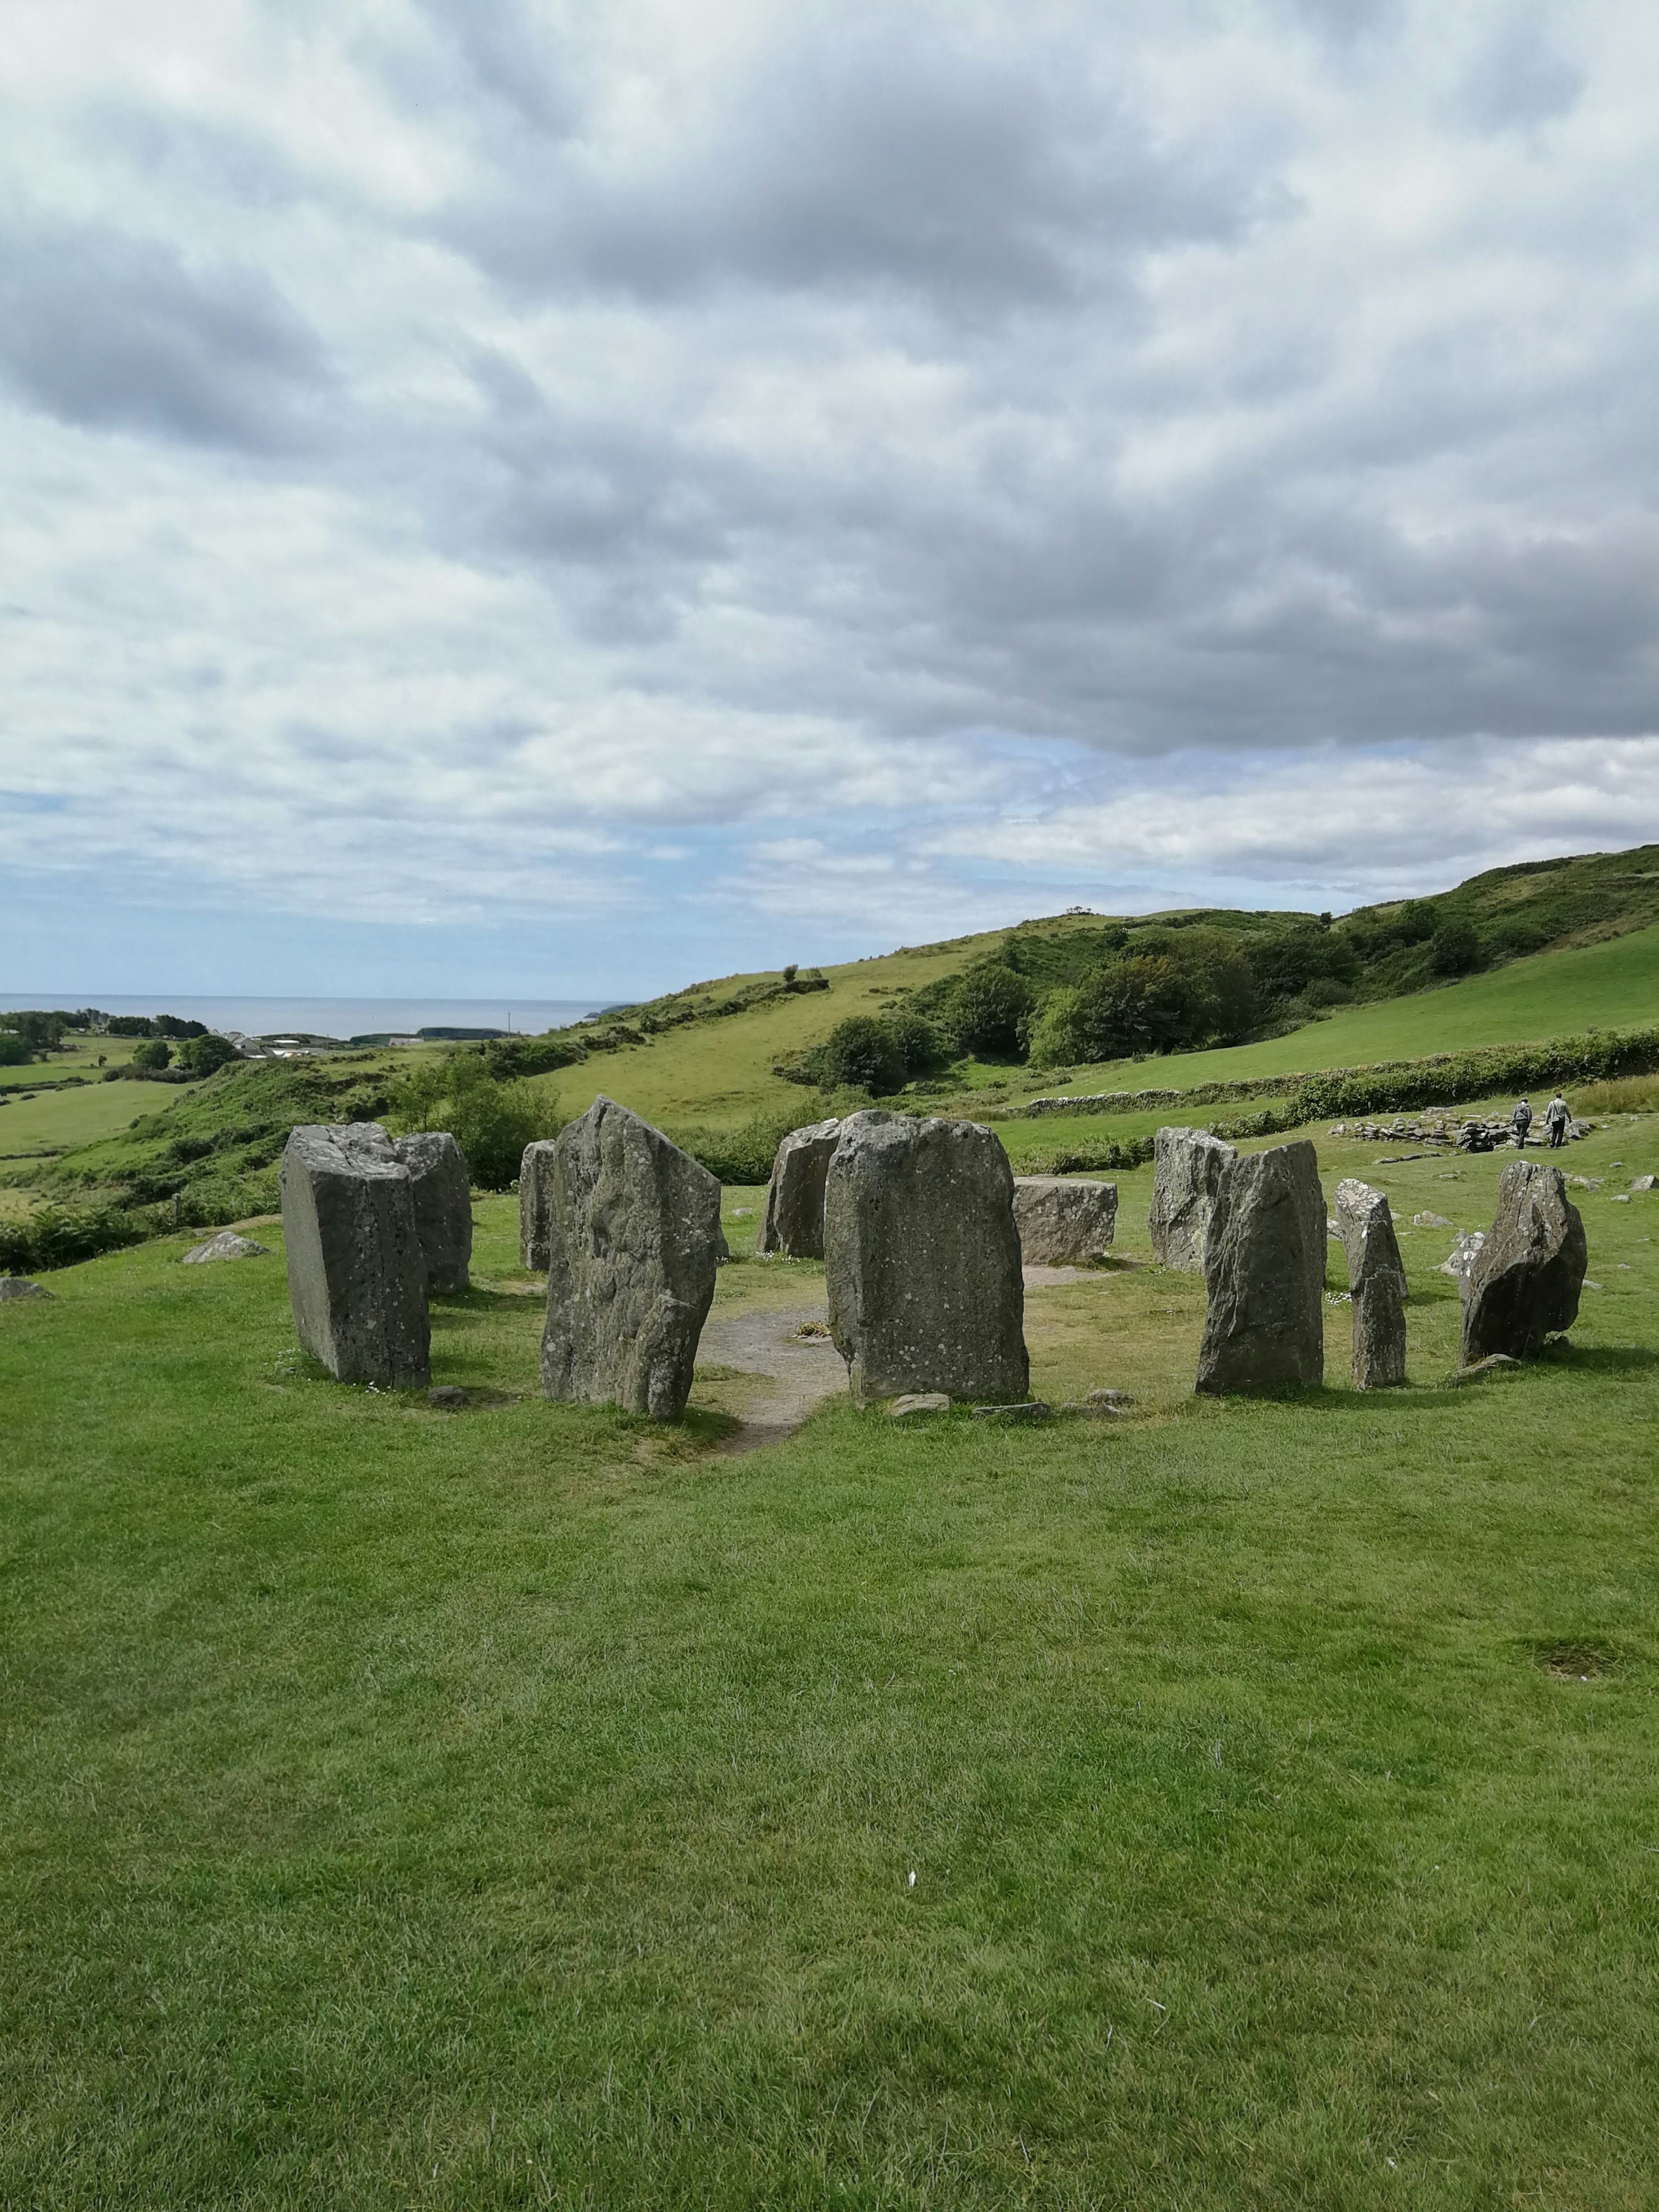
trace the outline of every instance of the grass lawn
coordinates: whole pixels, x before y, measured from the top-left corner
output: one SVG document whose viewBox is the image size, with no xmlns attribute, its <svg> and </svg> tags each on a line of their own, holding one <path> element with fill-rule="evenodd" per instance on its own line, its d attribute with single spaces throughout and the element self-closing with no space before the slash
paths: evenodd
<svg viewBox="0 0 1659 2212">
<path fill-rule="evenodd" d="M 295 1352 L 280 1259 L 185 1271 L 174 1238 L 52 1276 L 56 1303 L 0 1307 L 5 1632 L 0 1821 L 0 2203 L 27 2207 L 1079 2207 L 1650 2206 L 1659 2202 L 1653 2085 L 1659 2063 L 1659 1199 L 1611 1200 L 1659 1145 L 1651 1117 L 1574 1146 L 1595 1280 L 1570 1349 L 1494 1386 L 1446 1390 L 1458 1316 L 1443 1231 L 1407 1231 L 1413 1388 L 1364 1397 L 1345 1387 L 1346 1307 L 1329 1308 L 1330 1388 L 1284 1401 L 1200 1402 L 1190 1395 L 1202 1294 L 1192 1278 L 1121 1266 L 1030 1297 L 1035 1388 L 1058 1397 L 1108 1381 L 1135 1394 L 1131 1418 L 1012 1431 L 954 1415 L 917 1431 L 831 1403 L 781 1448 L 721 1458 L 717 1379 L 678 1429 L 543 1403 L 534 1390 L 540 1300 L 518 1272 L 510 1201 L 481 1201 L 475 1288 L 434 1308 L 434 1378 L 497 1389 L 503 1402 L 458 1415 L 319 1379 Z M 1318 1138 L 1328 1177 L 1368 1168 L 1405 1219 L 1428 1204 L 1461 1228 L 1489 1219 L 1500 1158 L 1372 1167 L 1376 1151 Z M 722 1310 L 811 1288 L 820 1271 L 746 1259 L 732 1192 Z M 1145 1259 L 1146 1170 L 1122 1177 L 1122 1257 Z"/>
<path fill-rule="evenodd" d="M 114 1134 L 145 1115 L 161 1110 L 195 1091 L 198 1085 L 99 1082 L 54 1090 L 10 1093 L 9 1102 L 0 1108 L 0 1173 Z"/>
</svg>

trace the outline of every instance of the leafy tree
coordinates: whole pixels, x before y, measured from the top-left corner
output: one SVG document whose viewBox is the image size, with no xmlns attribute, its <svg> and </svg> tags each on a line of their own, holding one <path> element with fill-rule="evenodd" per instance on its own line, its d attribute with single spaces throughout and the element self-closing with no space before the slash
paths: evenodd
<svg viewBox="0 0 1659 2212">
<path fill-rule="evenodd" d="M 164 1013 L 155 1018 L 155 1031 L 158 1036 L 176 1039 L 199 1037 L 208 1034 L 206 1024 L 194 1019 Z"/>
<path fill-rule="evenodd" d="M 1256 999 L 1250 972 L 1234 941 L 1223 932 L 1192 930 L 1166 938 L 1143 935 L 1141 948 L 1114 960 L 1077 987 L 1052 994 L 1032 1030 L 1031 1058 L 1038 1065 L 1111 1060 L 1233 1038 L 1246 1032 L 1255 1018 Z"/>
<path fill-rule="evenodd" d="M 1437 931 L 1440 919 L 1433 902 L 1412 899 L 1403 903 L 1394 918 L 1393 933 L 1404 944 L 1423 943 L 1431 939 Z"/>
<path fill-rule="evenodd" d="M 135 1067 L 158 1071 L 168 1067 L 173 1056 L 171 1045 L 163 1038 L 155 1037 L 141 1042 L 134 1048 L 131 1062 Z"/>
<path fill-rule="evenodd" d="M 896 1091 L 906 1079 L 903 1047 L 890 1024 L 872 1016 L 854 1015 L 837 1024 L 823 1047 L 823 1075 L 834 1085 L 863 1089 L 877 1096 Z"/>
<path fill-rule="evenodd" d="M 480 1188 L 505 1189 L 518 1175 L 523 1152 L 529 1142 L 556 1136 L 565 1121 L 554 1093 L 524 1078 L 497 1082 L 478 1053 L 460 1052 L 433 1059 L 416 1067 L 393 1092 L 387 1118 L 398 1131 L 441 1130 L 453 1133 L 466 1158 L 471 1179 Z"/>
<path fill-rule="evenodd" d="M 0 1030 L 0 1066 L 17 1066 L 27 1063 L 33 1057 L 31 1048 L 24 1037 L 14 1031 Z"/>
<path fill-rule="evenodd" d="M 182 1071 L 194 1078 L 209 1076 L 239 1057 L 235 1048 L 226 1037 L 215 1033 L 205 1032 L 184 1041 L 178 1054 L 178 1065 Z"/>
<path fill-rule="evenodd" d="M 1480 945 L 1474 925 L 1466 919 L 1449 918 L 1436 930 L 1430 943 L 1430 963 L 1437 975 L 1453 975 L 1466 974 L 1480 963 Z"/>
<path fill-rule="evenodd" d="M 986 961 L 971 966 L 957 979 L 947 1003 L 948 1019 L 961 1043 L 969 1050 L 1011 1054 L 1023 1049 L 1036 994 L 1026 978 L 1000 961 Z"/>
</svg>

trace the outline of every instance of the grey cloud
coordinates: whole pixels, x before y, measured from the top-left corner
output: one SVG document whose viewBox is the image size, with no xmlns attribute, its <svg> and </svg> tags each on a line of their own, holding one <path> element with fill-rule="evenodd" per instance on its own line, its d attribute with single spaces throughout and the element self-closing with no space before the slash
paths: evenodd
<svg viewBox="0 0 1659 2212">
<path fill-rule="evenodd" d="M 1557 51 L 1535 16 L 1517 8 L 1472 67 L 1458 90 L 1457 108 L 1474 129 L 1487 132 L 1535 126 L 1569 112 L 1583 91 L 1583 74 Z"/>
<path fill-rule="evenodd" d="M 272 453 L 306 441 L 310 410 L 332 379 L 321 339 L 258 269 L 195 265 L 174 246 L 115 229 L 69 222 L 12 209 L 0 224 L 0 372 L 30 403 L 69 422 L 149 433 L 195 443 Z"/>
</svg>

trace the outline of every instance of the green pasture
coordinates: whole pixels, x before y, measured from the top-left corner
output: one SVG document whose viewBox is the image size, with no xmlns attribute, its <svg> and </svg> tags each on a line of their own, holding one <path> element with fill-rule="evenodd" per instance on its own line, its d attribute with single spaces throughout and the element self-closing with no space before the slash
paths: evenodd
<svg viewBox="0 0 1659 2212">
<path fill-rule="evenodd" d="M 957 1414 L 912 1430 L 834 1401 L 782 1447 L 726 1457 L 717 1377 L 677 1428 L 544 1403 L 535 1390 L 539 1297 L 518 1270 L 511 1200 L 480 1200 L 475 1287 L 434 1305 L 434 1376 L 487 1394 L 463 1414 L 326 1382 L 295 1351 L 277 1256 L 186 1270 L 175 1237 L 53 1275 L 54 1302 L 0 1306 L 4 1693 L 0 1725 L 0 2204 L 31 2207 L 1625 2207 L 1659 2203 L 1659 1199 L 1613 1197 L 1659 1154 L 1659 1121 L 1644 1116 L 1572 1146 L 1596 1283 L 1568 1347 L 1499 1383 L 1449 1389 L 1458 1317 L 1445 1230 L 1401 1230 L 1413 1295 L 1409 1388 L 1366 1397 L 1345 1386 L 1346 1307 L 1328 1306 L 1328 1387 L 1266 1402 L 1192 1397 L 1201 1287 L 1146 1263 L 1146 1171 L 1121 1176 L 1121 1262 L 1029 1297 L 1035 1388 L 1058 1399 L 1109 1382 L 1134 1395 L 1128 1418 L 1011 1431 Z M 1503 1158 L 1402 1162 L 1315 1133 L 1328 1182 L 1357 1170 L 1461 1228 L 1488 1220 Z M 814 1294 L 820 1270 L 745 1256 L 757 1194 L 731 1192 L 720 1311 Z"/>
<path fill-rule="evenodd" d="M 125 1081 L 115 1083 L 94 1082 L 64 1088 L 9 1092 L 0 1109 L 0 1174 L 114 1135 L 147 1115 L 161 1110 L 201 1087 L 195 1084 L 166 1085 Z"/>
</svg>

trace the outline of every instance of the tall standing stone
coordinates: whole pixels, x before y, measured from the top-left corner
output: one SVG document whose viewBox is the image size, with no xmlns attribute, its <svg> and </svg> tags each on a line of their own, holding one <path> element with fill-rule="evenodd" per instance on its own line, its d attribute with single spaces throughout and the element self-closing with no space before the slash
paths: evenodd
<svg viewBox="0 0 1659 2212">
<path fill-rule="evenodd" d="M 659 1419 L 678 1419 L 690 1394 L 698 1338 L 714 1293 L 721 1187 L 714 1176 L 636 1115 L 602 1096 L 554 1141 L 548 1181 L 549 1286 L 541 1365 L 544 1389 L 550 1399 L 593 1404 L 610 1403 Z"/>
<path fill-rule="evenodd" d="M 1352 1381 L 1361 1389 L 1398 1386 L 1406 1382 L 1406 1279 L 1387 1194 L 1356 1178 L 1347 1178 L 1337 1186 L 1335 1220 L 1346 1255 L 1352 1310 Z"/>
<path fill-rule="evenodd" d="M 757 1255 L 775 1255 L 793 1258 L 822 1258 L 823 1255 L 823 1207 L 826 1176 L 842 1126 L 839 1119 L 832 1118 L 796 1130 L 785 1136 L 777 1148 L 755 1249 Z"/>
<path fill-rule="evenodd" d="M 418 1235 L 426 1264 L 428 1291 L 457 1291 L 467 1288 L 473 1231 L 469 1166 L 454 1136 L 449 1133 L 420 1132 L 399 1137 L 393 1144 L 394 1155 L 409 1170 Z"/>
<path fill-rule="evenodd" d="M 1323 1288 L 1327 1241 L 1327 1215 L 1313 1144 L 1300 1140 L 1227 1162 L 1218 1180 L 1208 1227 L 1204 1261 L 1207 1302 L 1196 1388 L 1217 1395 L 1295 1384 L 1320 1384 L 1323 1378 Z"/>
<path fill-rule="evenodd" d="M 1565 1331 L 1576 1319 L 1587 1265 L 1587 1243 L 1582 1217 L 1568 1199 L 1562 1171 L 1546 1163 L 1519 1159 L 1506 1168 L 1500 1177 L 1498 1213 L 1470 1268 L 1460 1350 L 1460 1366 L 1468 1366 L 1497 1352 L 1520 1358 L 1536 1355 L 1547 1336 Z"/>
<path fill-rule="evenodd" d="M 409 1387 L 429 1382 L 429 1331 L 426 1297 L 426 1265 L 416 1224 L 411 1176 L 379 1124 L 356 1124 L 341 1127 L 301 1126 L 290 1132 L 279 1174 L 290 1300 L 300 1343 L 340 1381 Z"/>
<path fill-rule="evenodd" d="M 1206 1242 L 1216 1195 L 1224 1170 L 1238 1157 L 1234 1147 L 1200 1129 L 1172 1127 L 1158 1129 L 1154 1139 L 1154 1187 L 1148 1223 L 1154 1257 L 1162 1265 L 1186 1271 L 1201 1271 L 1205 1265 Z"/>
<path fill-rule="evenodd" d="M 910 1394 L 939 1393 L 987 1401 L 1021 1401 L 1028 1395 L 1029 1362 L 1023 1332 L 1024 1291 L 1011 1167 L 993 1131 L 968 1121 L 901 1117 L 872 1109 L 846 1120 L 827 1173 L 824 1212 L 824 1249 L 830 1327 L 859 1403 Z"/>
<path fill-rule="evenodd" d="M 1101 1181 L 1055 1176 L 1016 1176 L 1014 1180 L 1015 1217 L 1024 1265 L 1066 1266 L 1097 1260 L 1104 1256 L 1113 1243 L 1118 1195 L 1116 1184 Z"/>
<path fill-rule="evenodd" d="M 556 1139 L 544 1139 L 530 1142 L 522 1154 L 519 1182 L 520 1251 L 522 1264 L 527 1271 L 545 1272 L 549 1266 L 549 1184 Z"/>
</svg>

